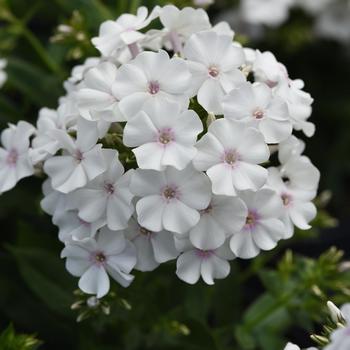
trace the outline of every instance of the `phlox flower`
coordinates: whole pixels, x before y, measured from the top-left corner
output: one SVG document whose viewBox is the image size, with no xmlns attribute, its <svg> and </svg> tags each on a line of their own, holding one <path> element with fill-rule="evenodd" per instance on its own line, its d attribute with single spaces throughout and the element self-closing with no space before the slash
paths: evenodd
<svg viewBox="0 0 350 350">
<path fill-rule="evenodd" d="M 81 116 L 88 120 L 104 120 L 108 122 L 125 121 L 125 120 L 118 108 L 118 98 L 113 94 L 112 87 L 116 78 L 117 70 L 116 66 L 110 62 L 103 62 L 98 65 L 90 69 L 85 73 L 83 83 L 84 83 L 82 88 L 76 92 L 77 105 Z"/>
<path fill-rule="evenodd" d="M 274 248 L 279 240 L 282 239 L 285 231 L 284 225 L 280 218 L 283 212 L 283 203 L 281 198 L 273 191 L 269 189 L 262 189 L 255 192 L 250 190 L 240 192 L 239 197 L 245 204 L 247 208 L 247 214 L 245 224 L 241 230 L 233 233 L 230 243 L 230 247 L 233 253 L 238 257 L 245 259 L 253 258 L 259 254 L 260 250 L 270 250 Z"/>
<path fill-rule="evenodd" d="M 129 189 L 130 176 L 133 170 L 124 173 L 124 168 L 117 156 L 117 151 L 109 149 L 105 151 L 108 168 L 105 172 L 98 176 L 90 182 L 83 188 L 78 190 L 72 194 L 71 199 L 74 207 L 78 210 L 80 219 L 90 223 L 94 223 L 103 219 L 109 229 L 113 230 L 119 230 L 124 229 L 128 226 L 128 222 L 134 211 L 132 200 L 133 196 Z"/>
<path fill-rule="evenodd" d="M 282 198 L 284 210 L 281 218 L 285 225 L 285 238 L 291 238 L 294 232 L 294 225 L 303 231 L 311 228 L 309 222 L 315 218 L 317 211 L 316 207 L 311 201 L 315 196 L 315 192 L 291 187 L 288 181 L 284 182 L 279 169 L 272 167 L 268 169 L 269 173 L 266 186 L 274 190 Z"/>
<path fill-rule="evenodd" d="M 248 189 L 257 190 L 263 186 L 267 177 L 267 170 L 258 164 L 266 162 L 269 158 L 269 150 L 265 142 L 262 134 L 257 130 L 241 122 L 224 119 L 220 119 L 213 122 L 208 129 L 208 133 L 201 138 L 197 145 L 198 152 L 193 161 L 194 166 L 197 170 L 206 171 L 212 183 L 212 189 L 214 194 L 236 196 L 238 190 L 243 190 Z"/>
<path fill-rule="evenodd" d="M 153 101 L 144 106 L 143 110 L 129 120 L 124 130 L 123 139 L 124 145 L 131 147 L 138 147 L 133 149 L 138 165 L 142 169 L 164 170 L 166 166 L 172 166 L 180 170 L 184 169 L 194 157 L 197 151 L 194 146 L 197 140 L 197 136 L 203 129 L 202 123 L 197 114 L 191 110 L 181 111 L 179 104 L 170 102 L 155 103 Z"/>
<path fill-rule="evenodd" d="M 189 284 L 196 284 L 201 277 L 206 284 L 213 285 L 214 283 L 214 279 L 222 279 L 228 277 L 230 270 L 230 265 L 228 261 L 234 259 L 235 257 L 226 246 L 226 243 L 217 249 L 207 250 L 203 250 L 193 247 L 187 238 L 177 241 L 178 249 L 184 252 L 178 257 L 176 267 L 177 265 L 176 274 L 180 279 Z"/>
<path fill-rule="evenodd" d="M 238 84 L 245 82 L 246 78 L 238 68 L 244 63 L 244 54 L 242 49 L 232 43 L 232 39 L 227 35 L 221 35 L 213 31 L 206 31 L 195 34 L 186 42 L 184 49 L 184 55 L 188 61 L 188 65 L 193 76 L 192 83 L 194 91 L 193 95 L 197 94 L 198 101 L 208 112 L 216 114 L 223 114 L 221 99 Z"/>
<path fill-rule="evenodd" d="M 35 128 L 30 124 L 24 121 L 20 121 L 17 125 L 10 124 L 8 128 L 1 132 L 1 143 L 3 147 L 0 147 L 0 194 L 13 188 L 20 179 L 33 175 L 34 169 L 30 156 L 30 137 L 35 133 Z"/>
<path fill-rule="evenodd" d="M 208 178 L 205 174 L 198 172 L 191 165 L 180 171 L 168 166 L 163 172 L 159 172 L 152 170 L 145 170 L 137 169 L 134 173 L 131 179 L 130 186 L 131 191 L 135 196 L 140 197 L 136 205 L 137 219 L 140 225 L 151 231 L 159 232 L 165 230 L 181 234 L 185 233 L 191 228 L 198 223 L 200 219 L 200 215 L 198 211 L 208 207 L 210 200 L 210 182 Z"/>
<path fill-rule="evenodd" d="M 88 238 L 80 241 L 76 240 L 68 241 L 61 254 L 61 258 L 66 258 L 66 268 L 73 276 L 80 277 L 79 282 L 79 288 L 84 292 L 88 294 L 94 294 L 99 298 L 105 296 L 108 292 L 110 288 L 110 281 L 108 275 L 124 287 L 128 287 L 134 278 L 130 273 L 136 263 L 136 255 L 134 246 L 129 241 L 125 239 L 122 233 L 102 228 L 95 238 Z"/>
<path fill-rule="evenodd" d="M 104 151 L 101 144 L 96 144 L 98 137 L 98 131 L 95 123 L 79 118 L 77 128 L 77 136 L 76 140 L 62 130 L 53 130 L 50 134 L 58 140 L 63 151 L 62 155 L 57 155 L 47 160 L 44 165 L 44 171 L 50 176 L 52 187 L 57 190 L 64 193 L 68 193 L 78 188 L 85 186 L 89 180 L 93 179 L 105 171 L 107 167 L 106 161 L 104 157 Z"/>
<path fill-rule="evenodd" d="M 227 237 L 233 233 L 241 230 L 245 223 L 247 215 L 247 208 L 240 198 L 236 197 L 220 196 L 215 196 L 214 194 L 207 208 L 200 211 L 200 221 L 189 232 L 189 238 L 194 247 L 203 250 L 211 250 L 216 249 L 223 245 Z"/>
<path fill-rule="evenodd" d="M 290 136 L 293 129 L 286 102 L 281 98 L 277 96 L 273 96 L 272 90 L 266 84 L 260 83 L 250 84 L 252 83 L 245 83 L 232 90 L 223 100 L 223 108 L 225 118 L 244 121 L 257 128 L 263 133 L 266 143 L 278 143 L 284 140 Z"/>
<path fill-rule="evenodd" d="M 116 21 L 108 20 L 101 24 L 98 37 L 93 37 L 92 42 L 96 48 L 101 52 L 103 56 L 111 56 L 118 53 L 122 49 L 128 46 L 134 55 L 136 55 L 138 50 L 135 45 L 145 37 L 145 34 L 141 33 L 140 30 L 148 26 L 151 22 L 153 20 L 159 16 L 160 9 L 157 5 L 149 15 L 146 7 L 143 6 L 138 8 L 136 15 L 130 14 L 122 14 Z M 136 52 L 132 51 L 136 49 Z"/>
<path fill-rule="evenodd" d="M 123 65 L 118 69 L 115 82 L 112 87 L 113 94 L 120 100 L 119 107 L 122 112 L 127 119 L 132 117 L 141 110 L 146 102 L 152 100 L 160 101 L 164 100 L 178 103 L 184 108 L 188 107 L 189 99 L 189 89 L 191 85 L 191 75 L 184 60 L 179 58 L 169 58 L 169 55 L 164 51 L 158 52 L 145 52 L 141 53 L 133 60 L 129 63 Z"/>
<path fill-rule="evenodd" d="M 162 263 L 175 259 L 179 254 L 175 246 L 174 234 L 168 231 L 164 230 L 157 232 L 150 231 L 139 225 L 136 219 L 132 217 L 129 223 L 128 228 L 124 231 L 126 238 L 130 240 L 134 245 L 136 249 L 137 260 L 137 264 L 135 265 L 135 269 L 141 271 L 151 271 L 158 267 Z"/>
</svg>

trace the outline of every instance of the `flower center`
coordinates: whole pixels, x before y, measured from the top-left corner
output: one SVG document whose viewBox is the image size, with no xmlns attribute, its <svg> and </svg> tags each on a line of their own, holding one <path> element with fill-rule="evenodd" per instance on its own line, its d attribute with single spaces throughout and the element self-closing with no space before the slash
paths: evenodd
<svg viewBox="0 0 350 350">
<path fill-rule="evenodd" d="M 281 196 L 284 206 L 288 206 L 291 202 L 292 201 L 292 197 L 288 194 L 285 193 L 281 195 Z"/>
<path fill-rule="evenodd" d="M 254 211 L 249 211 L 247 216 L 246 219 L 245 228 L 253 228 L 256 224 L 258 220 L 258 214 Z"/>
<path fill-rule="evenodd" d="M 76 150 L 75 154 L 74 156 L 77 162 L 79 163 L 84 159 L 83 154 L 80 150 Z"/>
<path fill-rule="evenodd" d="M 163 191 L 163 195 L 166 200 L 170 200 L 176 198 L 177 194 L 176 189 L 171 187 L 166 187 Z"/>
<path fill-rule="evenodd" d="M 149 93 L 153 95 L 158 93 L 160 89 L 160 86 L 158 81 L 151 81 L 150 83 L 149 81 L 148 89 Z"/>
<path fill-rule="evenodd" d="M 11 149 L 8 154 L 6 160 L 7 164 L 10 166 L 15 166 L 18 160 L 18 154 L 17 150 L 13 149 Z"/>
<path fill-rule="evenodd" d="M 264 116 L 264 111 L 259 108 L 258 108 L 253 112 L 253 116 L 255 119 L 259 119 L 258 120 L 263 118 Z"/>
<path fill-rule="evenodd" d="M 217 66 L 210 66 L 208 70 L 209 75 L 214 78 L 216 78 L 218 76 L 220 72 Z"/>
<path fill-rule="evenodd" d="M 236 151 L 232 150 L 230 151 L 226 151 L 225 154 L 224 158 L 224 162 L 232 166 L 233 165 L 235 164 L 238 159 L 238 155 Z"/>
<path fill-rule="evenodd" d="M 196 254 L 199 258 L 203 259 L 207 259 L 211 257 L 214 253 L 214 251 L 212 250 L 206 250 L 196 249 Z"/>
<path fill-rule="evenodd" d="M 94 259 L 96 263 L 100 265 L 105 263 L 105 262 L 107 259 L 104 253 L 102 252 L 96 252 L 94 256 Z"/>
<path fill-rule="evenodd" d="M 166 145 L 170 143 L 170 142 L 174 140 L 174 136 L 172 131 L 170 130 L 172 129 L 165 129 L 159 132 L 158 141 L 164 145 Z"/>
<path fill-rule="evenodd" d="M 104 189 L 105 191 L 108 195 L 112 195 L 115 191 L 115 188 L 113 184 L 109 183 L 105 183 L 104 185 Z"/>
<path fill-rule="evenodd" d="M 78 218 L 79 222 L 82 226 L 89 227 L 91 226 L 91 224 L 85 221 L 80 218 Z"/>
</svg>

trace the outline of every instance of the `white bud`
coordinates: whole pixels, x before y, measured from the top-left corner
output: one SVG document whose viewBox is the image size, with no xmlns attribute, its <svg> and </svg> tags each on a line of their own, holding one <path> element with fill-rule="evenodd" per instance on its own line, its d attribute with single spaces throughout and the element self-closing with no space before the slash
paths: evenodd
<svg viewBox="0 0 350 350">
<path fill-rule="evenodd" d="M 337 323 L 341 320 L 345 318 L 339 309 L 333 302 L 329 301 L 327 303 L 328 310 L 332 320 L 333 321 L 336 323 Z"/>
</svg>

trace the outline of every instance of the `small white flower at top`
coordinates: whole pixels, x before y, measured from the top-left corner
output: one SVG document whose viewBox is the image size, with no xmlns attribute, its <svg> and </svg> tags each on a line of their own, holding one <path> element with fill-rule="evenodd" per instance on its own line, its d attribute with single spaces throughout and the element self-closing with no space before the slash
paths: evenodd
<svg viewBox="0 0 350 350">
<path fill-rule="evenodd" d="M 184 55 L 188 61 L 188 65 L 193 76 L 192 81 L 193 95 L 197 95 L 198 102 L 206 109 L 208 113 L 223 114 L 221 99 L 237 85 L 247 81 L 244 75 L 238 68 L 243 65 L 245 60 L 242 48 L 233 44 L 232 39 L 229 35 L 222 35 L 213 30 L 198 33 L 192 36 L 186 43 L 184 49 Z"/>
</svg>

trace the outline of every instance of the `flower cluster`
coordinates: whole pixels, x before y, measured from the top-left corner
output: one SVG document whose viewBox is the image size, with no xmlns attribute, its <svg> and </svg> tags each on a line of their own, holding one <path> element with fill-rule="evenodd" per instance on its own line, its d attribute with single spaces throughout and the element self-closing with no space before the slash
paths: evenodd
<svg viewBox="0 0 350 350">
<path fill-rule="evenodd" d="M 162 263 L 176 259 L 176 275 L 184 281 L 193 285 L 201 278 L 208 284 L 228 276 L 230 271 L 229 261 L 235 258 L 249 259 L 276 246 L 279 240 L 292 237 L 295 227 L 305 230 L 316 215 L 316 209 L 312 201 L 317 192 L 319 172 L 303 153 L 305 143 L 292 135 L 293 129 L 312 137 L 315 127 L 309 120 L 313 100 L 303 89 L 303 81 L 289 78 L 286 67 L 277 61 L 273 53 L 244 48 L 234 40 L 234 34 L 226 22 L 212 27 L 204 9 L 179 8 L 170 5 L 154 8 L 150 14 L 144 6 L 139 8 L 136 15 L 124 14 L 116 20 L 102 23 L 99 34 L 91 40 L 102 56 L 87 59 L 83 65 L 75 67 L 64 85 L 67 92 L 60 100 L 57 110 L 42 108 L 35 128 L 24 122 L 12 125 L 2 133 L 0 155 L 0 193 L 9 190 L 22 178 L 43 171 L 48 177 L 43 186 L 44 197 L 40 205 L 59 229 L 59 239 L 66 245 L 62 252 L 68 272 L 79 278 L 79 286 L 82 291 L 102 297 L 109 292 L 110 278 L 127 287 L 133 279 L 132 270 L 151 271 Z M 150 22 L 157 18 L 162 23 L 162 29 L 149 29 Z"/>
</svg>

